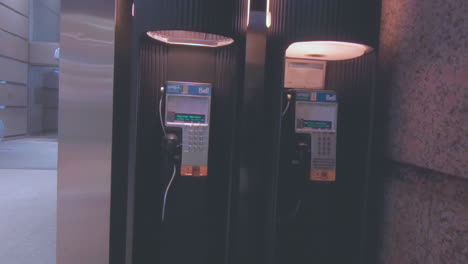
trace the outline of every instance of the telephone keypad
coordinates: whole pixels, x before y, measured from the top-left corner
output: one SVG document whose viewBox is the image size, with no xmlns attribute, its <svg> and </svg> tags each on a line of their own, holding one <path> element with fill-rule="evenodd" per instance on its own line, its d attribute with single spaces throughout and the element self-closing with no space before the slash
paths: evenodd
<svg viewBox="0 0 468 264">
<path fill-rule="evenodd" d="M 330 155 L 332 151 L 331 150 L 332 135 L 329 133 L 317 133 L 317 141 L 318 154 L 321 156 L 328 156 Z"/>
<path fill-rule="evenodd" d="M 208 150 L 209 134 L 209 130 L 207 126 L 194 126 L 183 129 L 183 152 L 207 152 Z"/>
<path fill-rule="evenodd" d="M 336 165 L 336 132 L 319 132 L 315 132 L 311 133 L 312 147 L 312 168 L 323 170 L 334 170 Z"/>
</svg>

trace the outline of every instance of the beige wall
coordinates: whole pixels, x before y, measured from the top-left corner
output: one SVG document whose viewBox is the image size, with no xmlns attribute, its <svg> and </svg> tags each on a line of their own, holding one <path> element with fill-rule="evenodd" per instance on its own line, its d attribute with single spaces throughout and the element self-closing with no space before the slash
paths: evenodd
<svg viewBox="0 0 468 264">
<path fill-rule="evenodd" d="M 0 105 L 5 107 L 0 108 L 0 120 L 4 121 L 6 129 L 6 137 L 27 134 L 27 117 L 28 113 L 27 108 L 28 61 L 29 19 L 29 0 L 0 0 L 0 100 Z"/>
</svg>

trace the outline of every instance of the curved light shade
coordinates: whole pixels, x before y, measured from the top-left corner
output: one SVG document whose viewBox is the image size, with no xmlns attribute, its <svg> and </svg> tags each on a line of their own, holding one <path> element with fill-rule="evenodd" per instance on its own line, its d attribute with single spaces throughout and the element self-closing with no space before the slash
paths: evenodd
<svg viewBox="0 0 468 264">
<path fill-rule="evenodd" d="M 231 38 L 219 35 L 207 33 L 193 31 L 177 30 L 160 30 L 158 31 L 148 31 L 147 35 L 152 38 L 165 43 L 176 45 L 201 46 L 204 47 L 217 47 L 226 46 L 231 44 L 235 41 Z"/>
<path fill-rule="evenodd" d="M 306 42 L 296 42 L 292 44 L 287 48 L 286 53 L 286 57 L 289 58 L 312 59 L 316 60 L 333 61 L 346 60 L 356 58 L 361 56 L 368 52 L 372 51 L 371 47 L 361 44 L 347 42 L 329 41 L 308 41 Z"/>
</svg>

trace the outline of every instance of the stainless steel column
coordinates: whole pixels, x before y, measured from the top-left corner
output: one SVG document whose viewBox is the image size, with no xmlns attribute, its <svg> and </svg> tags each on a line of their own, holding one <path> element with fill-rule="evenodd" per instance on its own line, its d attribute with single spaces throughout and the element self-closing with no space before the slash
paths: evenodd
<svg viewBox="0 0 468 264">
<path fill-rule="evenodd" d="M 60 80 L 59 101 L 59 151 L 58 174 L 58 199 L 57 264 L 109 264 L 111 179 L 111 170 L 114 70 L 115 14 L 117 0 L 62 0 Z"/>
</svg>

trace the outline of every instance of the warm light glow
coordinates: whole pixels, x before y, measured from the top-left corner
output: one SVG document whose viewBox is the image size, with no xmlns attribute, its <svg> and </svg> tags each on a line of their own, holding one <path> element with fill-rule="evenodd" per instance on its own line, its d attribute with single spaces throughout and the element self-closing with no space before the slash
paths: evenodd
<svg viewBox="0 0 468 264">
<path fill-rule="evenodd" d="M 219 47 L 228 45 L 233 43 L 235 41 L 233 39 L 219 35 L 200 32 L 191 31 L 175 30 L 162 30 L 160 31 L 151 31 L 147 32 L 147 35 L 152 38 L 165 43 L 176 45 L 186 45 L 190 46 L 211 47 Z"/>
<path fill-rule="evenodd" d="M 266 26 L 269 27 L 271 26 L 271 19 L 270 4 L 270 0 L 267 0 L 266 15 Z"/>
<path fill-rule="evenodd" d="M 345 60 L 354 58 L 359 57 L 363 55 L 368 52 L 372 51 L 371 47 L 365 45 L 354 43 L 345 42 L 329 41 L 311 41 L 307 42 L 297 42 L 290 45 L 286 51 L 286 58 L 294 58 L 309 59 L 329 61 Z"/>
<path fill-rule="evenodd" d="M 247 26 L 249 25 L 250 19 L 250 12 L 251 4 L 251 0 L 248 0 L 247 11 Z"/>
</svg>

